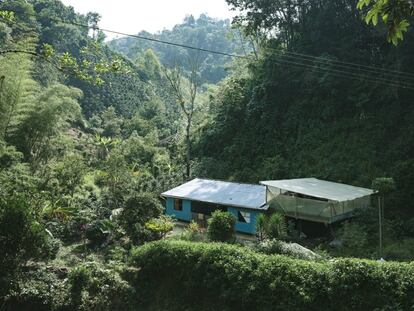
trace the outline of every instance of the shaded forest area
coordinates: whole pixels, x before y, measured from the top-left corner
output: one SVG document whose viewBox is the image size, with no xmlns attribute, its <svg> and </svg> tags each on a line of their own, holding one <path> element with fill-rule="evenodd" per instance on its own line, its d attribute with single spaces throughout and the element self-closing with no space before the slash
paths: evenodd
<svg viewBox="0 0 414 311">
<path fill-rule="evenodd" d="M 199 156 L 204 175 L 209 177 L 254 182 L 261 180 L 306 177 L 314 177 L 369 187 L 374 178 L 382 176 L 393 177 L 397 185 L 397 191 L 392 199 L 392 208 L 413 215 L 411 195 L 414 188 L 414 143 L 414 113 L 412 99 L 412 89 L 394 86 L 400 83 L 411 82 L 410 78 L 389 76 L 392 71 L 414 71 L 414 63 L 411 56 L 414 47 L 413 34 L 411 30 L 401 45 L 395 47 L 385 42 L 383 30 L 366 25 L 356 7 L 357 1 L 325 1 L 309 4 L 305 1 L 297 1 L 297 12 L 288 19 L 281 18 L 272 24 L 266 25 L 267 14 L 255 15 L 246 21 L 253 33 L 262 32 L 270 33 L 278 26 L 278 36 L 267 41 L 263 47 L 260 59 L 249 64 L 249 70 L 228 77 L 214 96 L 210 106 L 211 123 L 204 127 L 197 143 Z M 372 76 L 361 68 L 358 76 L 350 76 L 345 67 L 359 73 L 346 62 L 374 67 Z M 298 55 L 309 55 L 321 57 L 304 62 Z M 294 66 L 291 62 L 308 65 L 308 67 Z M 249 1 L 228 1 L 232 3 L 244 3 Z M 335 61 L 341 61 L 341 67 L 336 66 Z M 393 83 L 381 83 L 389 78 Z"/>
</svg>

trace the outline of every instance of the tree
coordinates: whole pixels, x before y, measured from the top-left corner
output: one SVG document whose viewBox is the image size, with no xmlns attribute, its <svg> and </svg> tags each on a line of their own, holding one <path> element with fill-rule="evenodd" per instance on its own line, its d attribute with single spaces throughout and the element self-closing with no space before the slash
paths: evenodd
<svg viewBox="0 0 414 311">
<path fill-rule="evenodd" d="M 26 159 L 30 161 L 33 166 L 38 166 L 40 162 L 46 162 L 52 156 L 51 151 L 53 151 L 52 143 L 54 138 L 58 138 L 64 135 L 63 133 L 69 128 L 70 122 L 80 119 L 81 113 L 78 101 L 82 94 L 80 90 L 60 84 L 56 84 L 47 88 L 32 100 L 37 103 L 27 108 L 24 102 L 16 114 L 13 122 L 9 127 L 9 133 L 8 131 L 9 140 L 13 142 L 24 155 Z"/>
<path fill-rule="evenodd" d="M 208 238 L 212 241 L 231 242 L 234 240 L 234 236 L 236 219 L 231 213 L 217 210 L 212 213 L 212 217 L 208 221 L 208 225 L 207 232 Z"/>
<path fill-rule="evenodd" d="M 188 78 L 188 84 L 185 78 L 185 76 L 181 68 L 177 65 L 172 70 L 164 69 L 165 76 L 174 94 L 184 116 L 186 121 L 185 134 L 185 139 L 186 153 L 185 157 L 186 161 L 186 176 L 189 180 L 191 176 L 191 167 L 192 151 L 191 134 L 193 118 L 195 110 L 196 99 L 200 81 L 199 82 L 198 73 L 200 64 L 199 64 L 198 55 L 192 58 L 189 58 L 190 68 L 190 74 L 186 78 Z"/>
<path fill-rule="evenodd" d="M 131 195 L 126 201 L 124 205 L 123 210 L 120 217 L 121 224 L 125 230 L 128 236 L 136 243 L 140 243 L 144 242 L 147 237 L 148 233 L 146 231 L 145 224 L 153 218 L 157 218 L 160 214 L 163 208 L 159 202 L 152 194 L 148 193 L 137 193 Z"/>
<path fill-rule="evenodd" d="M 277 0 L 279 1 L 269 0 L 260 1 L 252 0 L 225 0 L 233 9 L 241 13 L 233 19 L 233 23 L 239 27 L 243 27 L 245 33 L 248 37 L 253 38 L 258 42 L 264 42 L 266 37 L 277 35 L 279 41 L 280 40 L 287 49 L 291 49 L 295 35 L 295 24 L 299 17 L 306 7 L 303 1 L 293 0 Z"/>
<path fill-rule="evenodd" d="M 41 224 L 34 219 L 32 211 L 28 205 L 25 196 L 16 195 L 9 198 L 0 197 L 0 247 L 1 251 L 0 256 L 0 296 L 3 297 L 5 293 L 3 291 L 8 289 L 12 278 L 17 269 L 27 262 L 27 260 L 45 257 L 47 258 L 56 254 L 56 251 L 49 247 L 51 238 L 46 232 Z"/>
<path fill-rule="evenodd" d="M 408 20 L 410 17 L 414 15 L 414 2 L 409 0 L 390 1 L 388 0 L 359 0 L 357 7 L 361 10 L 367 7 L 367 10 L 365 20 L 367 24 L 372 23 L 375 27 L 380 19 L 387 26 L 387 41 L 397 45 L 399 40 L 403 40 L 404 33 L 407 31 L 410 24 Z"/>
<path fill-rule="evenodd" d="M 82 181 L 87 172 L 87 168 L 81 155 L 75 153 L 65 155 L 63 159 L 55 164 L 52 168 L 53 170 L 53 175 L 59 182 L 59 187 L 61 191 L 61 194 L 67 194 L 73 197 L 76 189 L 78 187 L 82 184 Z"/>
<path fill-rule="evenodd" d="M 142 74 L 145 75 L 146 80 L 155 81 L 160 79 L 161 77 L 161 65 L 156 55 L 152 49 L 148 49 L 141 55 L 140 55 L 136 62 L 138 66 L 142 71 Z"/>
</svg>

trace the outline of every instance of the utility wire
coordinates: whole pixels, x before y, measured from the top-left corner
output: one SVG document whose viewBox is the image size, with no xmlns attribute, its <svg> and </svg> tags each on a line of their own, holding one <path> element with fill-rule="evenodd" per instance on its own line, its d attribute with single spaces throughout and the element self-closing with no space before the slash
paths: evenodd
<svg viewBox="0 0 414 311">
<path fill-rule="evenodd" d="M 363 71 L 370 74 L 378 74 L 378 71 L 383 71 L 383 74 L 391 74 L 391 72 L 397 75 L 404 75 L 414 80 L 414 74 L 410 73 L 393 70 L 389 70 L 373 66 L 370 66 L 347 62 L 332 60 L 305 54 L 283 51 L 265 47 L 265 49 L 271 50 L 279 52 L 280 58 L 277 62 L 290 64 L 292 65 L 315 69 L 329 72 L 355 79 L 356 78 L 362 79 L 368 82 L 380 83 L 385 84 L 390 86 L 406 88 L 414 90 L 414 85 L 412 85 L 408 82 L 404 82 L 404 84 L 398 83 L 398 81 L 391 80 L 384 78 L 363 76 L 354 72 L 352 72 L 331 68 L 322 68 L 316 65 L 308 64 L 301 62 L 304 61 L 311 61 L 324 64 L 331 63 L 335 66 L 348 70 L 356 70 Z M 143 36 L 130 34 L 118 31 L 98 27 L 80 23 L 78 22 L 70 22 L 51 17 L 47 17 L 51 20 L 60 23 L 67 24 L 94 30 L 98 30 L 109 33 L 130 37 L 187 49 L 196 50 L 203 52 L 235 58 L 248 59 L 254 59 L 249 56 L 229 53 L 202 48 L 192 46 Z M 20 12 L 16 10 L 10 10 L 6 10 L 18 14 L 23 14 L 36 17 L 36 14 L 25 12 Z M 282 57 L 289 58 L 293 60 L 282 59 Z M 301 61 L 300 64 L 296 61 Z"/>
<path fill-rule="evenodd" d="M 338 70 L 338 68 L 330 68 L 331 64 L 329 62 L 308 60 L 294 57 L 289 55 L 285 55 L 281 52 L 279 56 L 279 61 L 289 61 L 289 63 L 294 65 L 296 64 L 302 66 L 307 66 L 311 67 L 318 68 L 328 71 L 335 71 L 335 72 L 348 74 L 354 76 L 366 77 L 367 78 L 388 83 L 396 84 L 404 86 L 414 86 L 411 81 L 396 81 L 389 78 L 376 76 L 372 76 L 373 72 L 365 71 L 365 75 L 360 73 L 356 73 L 356 68 L 354 71 L 350 71 Z M 302 61 L 307 61 L 316 62 L 320 64 L 316 64 L 310 63 L 312 64 L 305 63 Z M 370 76 L 366 74 L 372 75 Z"/>
<path fill-rule="evenodd" d="M 387 74 L 392 74 L 405 76 L 409 78 L 414 79 L 414 73 L 400 71 L 396 70 L 386 69 L 379 67 L 349 62 L 324 58 L 301 53 L 286 51 L 285 54 L 290 54 L 296 56 L 314 59 L 320 59 L 328 62 L 346 65 L 353 67 L 362 68 L 366 68 L 366 70 L 374 71 L 374 72 L 378 71 L 382 71 Z M 271 48 L 267 48 L 267 49 L 276 50 L 276 49 Z"/>
<path fill-rule="evenodd" d="M 104 32 L 135 38 L 154 42 L 187 49 L 196 50 L 208 53 L 237 58 L 251 59 L 251 57 L 242 55 L 224 52 L 208 49 L 182 44 L 177 43 L 143 36 L 130 34 L 118 31 L 102 28 L 97 26 L 93 26 L 73 21 L 71 22 L 52 17 L 48 17 L 49 20 L 65 24 L 73 25 L 89 29 L 96 30 L 100 30 Z M 37 15 L 31 13 L 8 9 L 3 10 L 8 11 L 18 14 L 25 14 L 25 15 L 37 17 Z"/>
<path fill-rule="evenodd" d="M 379 78 L 363 76 L 349 72 L 345 72 L 329 68 L 323 68 L 319 66 L 311 65 L 309 64 L 299 63 L 292 61 L 281 59 L 275 61 L 282 65 L 287 64 L 304 67 L 314 69 L 325 72 L 344 78 L 359 79 L 376 84 L 377 83 L 389 86 L 405 88 L 406 89 L 414 90 L 414 85 L 404 84 L 404 85 L 393 82 L 381 80 L 376 80 Z"/>
<path fill-rule="evenodd" d="M 154 42 L 187 49 L 196 50 L 203 52 L 214 54 L 231 57 L 242 58 L 247 59 L 251 59 L 251 57 L 235 54 L 224 52 L 213 50 L 202 48 L 177 43 L 158 39 L 146 37 L 138 35 L 134 35 L 121 32 L 107 29 L 103 28 L 90 26 L 74 22 L 72 23 L 68 23 L 75 25 L 86 28 L 100 30 L 104 32 L 116 34 L 135 38 Z M 63 22 L 61 23 L 65 23 L 67 22 Z"/>
<path fill-rule="evenodd" d="M 413 80 L 409 82 L 414 82 L 414 78 L 414 74 L 406 73 L 394 74 L 391 72 L 387 72 L 387 70 L 382 68 L 378 68 L 378 70 L 364 68 L 366 66 L 359 67 L 358 63 L 353 65 L 356 67 L 349 66 L 351 65 L 336 64 L 337 61 L 327 58 L 311 56 L 301 57 L 303 56 L 294 56 L 299 53 L 295 53 L 286 51 L 282 51 L 275 49 L 270 49 L 277 54 L 283 57 L 291 58 L 292 59 L 313 62 L 320 63 L 326 65 L 331 65 L 348 70 L 352 70 L 353 72 L 357 71 L 366 73 L 371 74 L 382 74 L 391 78 L 398 78 L 409 79 Z M 382 70 L 384 72 L 378 72 Z M 388 79 L 385 76 L 384 79 Z"/>
</svg>

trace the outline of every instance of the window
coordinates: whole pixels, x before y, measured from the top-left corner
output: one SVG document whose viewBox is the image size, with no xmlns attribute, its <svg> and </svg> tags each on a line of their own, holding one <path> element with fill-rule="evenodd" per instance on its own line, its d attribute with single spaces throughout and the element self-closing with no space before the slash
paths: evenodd
<svg viewBox="0 0 414 311">
<path fill-rule="evenodd" d="M 183 203 L 181 199 L 174 199 L 174 210 L 181 211 L 183 210 Z"/>
<path fill-rule="evenodd" d="M 209 216 L 211 216 L 212 212 L 213 212 L 218 209 L 223 211 L 227 211 L 227 209 L 225 206 L 209 203 L 197 201 L 191 201 L 191 212 L 194 213 L 199 214 L 203 214 Z"/>
<path fill-rule="evenodd" d="M 250 223 L 251 221 L 251 213 L 248 212 L 238 211 L 238 221 L 241 222 L 246 223 Z"/>
</svg>

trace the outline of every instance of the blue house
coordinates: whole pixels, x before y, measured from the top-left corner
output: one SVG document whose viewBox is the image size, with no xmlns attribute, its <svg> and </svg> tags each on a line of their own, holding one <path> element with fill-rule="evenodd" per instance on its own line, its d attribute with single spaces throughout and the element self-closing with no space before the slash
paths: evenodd
<svg viewBox="0 0 414 311">
<path fill-rule="evenodd" d="M 268 209 L 266 202 L 266 186 L 262 185 L 238 183 L 196 178 L 188 182 L 161 194 L 166 200 L 166 214 L 174 217 L 180 220 L 187 221 L 194 220 L 200 222 L 205 222 L 210 217 L 212 212 L 217 209 L 230 212 L 236 217 L 236 231 L 251 234 L 255 234 L 256 220 L 259 214 Z"/>
<path fill-rule="evenodd" d="M 371 205 L 371 195 L 375 194 L 373 190 L 314 178 L 303 178 L 295 179 L 262 181 L 258 184 L 248 184 L 197 178 L 161 194 L 166 200 L 166 213 L 181 220 L 188 221 L 194 220 L 205 223 L 213 211 L 218 209 L 232 213 L 236 218 L 236 231 L 255 235 L 256 220 L 259 214 L 268 210 L 270 206 L 275 210 L 280 212 L 291 219 L 309 221 L 327 225 L 353 217 L 353 211 L 357 208 L 365 208 Z"/>
</svg>

